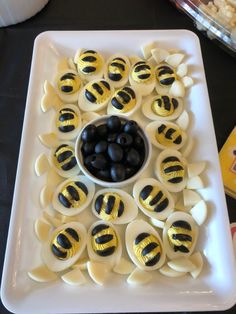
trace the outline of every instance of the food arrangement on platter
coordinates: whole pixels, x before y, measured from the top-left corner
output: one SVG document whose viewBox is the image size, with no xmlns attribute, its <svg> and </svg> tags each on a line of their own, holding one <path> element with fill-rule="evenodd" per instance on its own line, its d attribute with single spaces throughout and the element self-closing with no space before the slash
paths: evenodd
<svg viewBox="0 0 236 314">
<path fill-rule="evenodd" d="M 142 56 L 125 56 L 116 52 L 106 60 L 99 51 L 79 48 L 73 59 L 67 58 L 61 59 L 52 82 L 45 81 L 41 108 L 43 112 L 54 110 L 55 116 L 51 133 L 40 134 L 39 138 L 42 144 L 48 148 L 48 155 L 41 153 L 35 161 L 35 171 L 38 176 L 45 175 L 46 179 L 45 185 L 39 193 L 42 215 L 35 221 L 35 234 L 42 244 L 41 249 L 42 264 L 28 273 L 33 280 L 40 282 L 47 282 L 61 278 L 65 282 L 72 285 L 86 284 L 87 280 L 83 272 L 87 271 L 91 279 L 99 285 L 106 284 L 112 272 L 123 275 L 129 284 L 146 284 L 152 280 L 152 272 L 157 271 L 162 275 L 172 277 L 180 277 L 189 274 L 195 279 L 199 276 L 203 267 L 202 253 L 196 249 L 200 229 L 207 217 L 207 204 L 196 190 L 205 188 L 200 175 L 206 167 L 205 161 L 190 162 L 189 157 L 194 143 L 188 131 L 190 118 L 185 97 L 194 80 L 188 75 L 188 64 L 183 60 L 187 57 L 182 52 L 158 48 L 152 43 L 141 47 Z M 94 216 L 94 223 L 87 229 L 77 215 L 88 210 Z M 150 120 L 144 129 L 131 117 L 138 111 Z M 144 177 L 143 172 L 148 165 L 150 157 L 154 157 L 152 177 Z M 132 195 L 122 190 L 132 183 Z M 151 146 L 159 152 L 153 156 Z M 124 236 L 124 244 L 120 238 Z"/>
</svg>

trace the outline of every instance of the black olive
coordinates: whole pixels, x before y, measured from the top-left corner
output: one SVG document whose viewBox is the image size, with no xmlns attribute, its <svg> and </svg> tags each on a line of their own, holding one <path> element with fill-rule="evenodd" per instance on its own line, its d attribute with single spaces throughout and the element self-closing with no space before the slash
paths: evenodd
<svg viewBox="0 0 236 314">
<path fill-rule="evenodd" d="M 104 169 L 102 170 L 98 170 L 96 174 L 97 178 L 99 178 L 101 180 L 107 181 L 111 181 L 110 169 Z"/>
<path fill-rule="evenodd" d="M 134 137 L 134 142 L 133 144 L 134 148 L 138 149 L 139 150 L 143 150 L 145 147 L 143 138 L 138 134 Z"/>
<path fill-rule="evenodd" d="M 126 133 L 122 133 L 117 137 L 116 142 L 123 147 L 127 147 L 131 146 L 133 142 L 133 138 L 130 134 Z"/>
<path fill-rule="evenodd" d="M 115 162 L 118 162 L 122 160 L 123 156 L 123 150 L 120 145 L 119 145 L 115 143 L 112 143 L 108 145 L 108 154 L 111 160 Z"/>
<path fill-rule="evenodd" d="M 102 124 L 102 125 L 97 126 L 97 137 L 100 139 L 106 139 L 108 134 L 108 128 L 106 124 Z"/>
<path fill-rule="evenodd" d="M 121 164 L 113 164 L 111 167 L 110 171 L 111 177 L 113 181 L 118 182 L 123 181 L 125 178 L 125 167 Z"/>
<path fill-rule="evenodd" d="M 139 165 L 141 160 L 139 152 L 136 149 L 132 148 L 127 152 L 126 159 L 127 163 L 132 166 L 137 166 Z"/>
<path fill-rule="evenodd" d="M 106 141 L 102 140 L 103 141 L 99 141 L 95 146 L 95 153 L 99 154 L 100 153 L 105 153 L 107 151 L 108 143 Z"/>
<path fill-rule="evenodd" d="M 112 116 L 107 119 L 107 124 L 108 128 L 112 133 L 117 132 L 121 129 L 121 121 L 119 117 L 117 116 Z"/>
<path fill-rule="evenodd" d="M 96 138 L 96 132 L 97 134 L 96 126 L 92 124 L 89 124 L 82 132 L 81 137 L 84 142 L 93 142 Z"/>
<path fill-rule="evenodd" d="M 123 128 L 124 132 L 127 133 L 131 134 L 132 135 L 136 135 L 137 133 L 139 128 L 137 122 L 133 120 L 129 120 L 131 121 L 126 122 Z"/>
<path fill-rule="evenodd" d="M 108 143 L 112 143 L 116 142 L 116 141 L 118 134 L 119 133 L 109 133 L 107 137 L 107 141 Z"/>
<path fill-rule="evenodd" d="M 96 143 L 94 142 L 89 142 L 91 143 L 86 142 L 84 143 L 83 144 L 81 148 L 81 151 L 83 155 L 84 157 L 85 155 L 85 157 L 94 153 L 94 151 Z"/>
<path fill-rule="evenodd" d="M 137 171 L 137 169 L 134 169 L 136 168 L 130 166 L 126 166 L 125 169 L 125 178 L 127 179 L 133 176 Z"/>
<path fill-rule="evenodd" d="M 104 155 L 102 154 L 93 154 L 92 157 L 91 163 L 92 167 L 94 167 L 96 169 L 104 169 L 108 166 L 108 162 Z"/>
</svg>

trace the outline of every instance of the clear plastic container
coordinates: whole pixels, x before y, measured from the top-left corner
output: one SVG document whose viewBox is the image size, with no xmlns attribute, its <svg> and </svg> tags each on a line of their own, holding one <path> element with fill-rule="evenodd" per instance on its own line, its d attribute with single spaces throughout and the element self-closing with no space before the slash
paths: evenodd
<svg viewBox="0 0 236 314">
<path fill-rule="evenodd" d="M 215 41 L 228 51 L 232 55 L 236 58 L 236 0 L 170 0 L 177 8 L 185 13 L 193 19 L 195 24 L 196 28 L 203 32 L 209 38 Z"/>
</svg>

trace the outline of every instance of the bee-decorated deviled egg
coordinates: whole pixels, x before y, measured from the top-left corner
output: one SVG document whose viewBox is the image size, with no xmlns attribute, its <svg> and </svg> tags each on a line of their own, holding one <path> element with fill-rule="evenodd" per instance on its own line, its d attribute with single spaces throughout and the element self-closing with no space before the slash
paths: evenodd
<svg viewBox="0 0 236 314">
<path fill-rule="evenodd" d="M 111 99 L 111 100 L 108 105 L 107 109 L 107 113 L 110 114 L 119 114 L 129 116 L 131 115 L 140 107 L 142 98 L 141 96 L 133 86 L 126 86 L 117 90 L 116 90 Z"/>
<path fill-rule="evenodd" d="M 65 102 L 66 103 L 70 103 L 77 102 L 79 93 L 82 87 L 82 81 L 77 72 L 71 69 L 67 69 L 57 74 L 55 81 L 55 84 L 56 90 L 61 100 Z"/>
<path fill-rule="evenodd" d="M 175 150 L 170 149 L 166 149 L 160 153 L 156 161 L 155 166 L 155 173 L 158 178 L 163 184 L 170 192 L 180 192 L 185 188 L 187 180 L 187 173 L 186 167 L 187 163 L 185 159 L 181 154 L 181 153 Z"/>
<path fill-rule="evenodd" d="M 167 120 L 165 121 L 177 119 L 180 114 L 182 113 L 183 109 L 183 103 L 182 99 L 170 96 L 171 95 L 165 94 L 167 95 L 156 95 L 150 98 L 145 102 L 143 103 L 142 107 L 142 111 L 144 115 L 148 118 L 152 120 Z"/>
<path fill-rule="evenodd" d="M 78 134 L 82 126 L 81 115 L 78 106 L 68 104 L 62 107 L 56 112 L 55 123 L 54 129 L 55 129 L 57 135 L 60 140 L 71 140 L 75 138 Z"/>
<path fill-rule="evenodd" d="M 107 81 L 115 88 L 119 88 L 123 86 L 127 83 L 129 76 L 130 63 L 128 58 L 125 56 L 120 54 L 116 54 L 112 56 L 111 56 L 106 63 L 105 71 L 104 76 Z"/>
<path fill-rule="evenodd" d="M 56 189 L 53 195 L 52 204 L 55 210 L 66 216 L 73 216 L 79 213 L 89 206 L 92 200 L 95 192 L 95 184 L 86 177 L 82 175 L 80 176 L 76 176 L 68 179 L 62 182 Z"/>
<path fill-rule="evenodd" d="M 71 223 L 64 224 L 55 229 L 44 243 L 42 247 L 42 256 L 43 260 L 46 265 L 51 271 L 58 272 L 65 270 L 72 266 L 79 258 L 83 252 L 86 246 L 87 233 L 84 226 L 78 222 L 69 222 Z"/>
<path fill-rule="evenodd" d="M 171 122 L 159 121 L 154 121 L 150 123 L 149 123 L 145 129 L 151 141 L 154 146 L 160 149 L 163 149 L 170 148 L 178 150 L 179 149 L 185 144 L 187 137 L 186 133 L 176 124 Z"/>
<path fill-rule="evenodd" d="M 171 214 L 174 209 L 174 203 L 173 199 L 171 195 L 168 191 L 161 183 L 156 180 L 152 178 L 146 178 L 138 180 L 134 185 L 133 190 L 133 195 L 136 202 L 138 206 L 142 211 L 146 215 L 152 218 L 160 220 L 164 220 Z"/>
<path fill-rule="evenodd" d="M 144 61 L 138 61 L 133 65 L 131 71 L 130 70 L 129 80 L 132 87 L 133 85 L 142 96 L 146 96 L 152 92 L 155 86 L 156 81 L 154 73 L 154 69 L 152 67 L 148 62 Z"/>
<path fill-rule="evenodd" d="M 120 238 L 118 233 L 114 226 L 111 222 L 105 221 L 96 221 L 90 228 L 88 232 L 88 236 L 87 247 L 89 257 L 91 261 L 104 263 L 112 267 L 118 264 L 120 260 L 122 252 L 122 247 Z"/>
<path fill-rule="evenodd" d="M 125 237 L 126 246 L 129 256 L 136 266 L 141 269 L 146 271 L 150 271 L 155 270 L 159 268 L 164 264 L 166 256 L 165 249 L 162 242 L 161 238 L 156 230 L 149 224 L 145 221 L 141 220 L 135 220 L 128 225 L 126 230 Z"/>
<path fill-rule="evenodd" d="M 173 67 L 172 68 L 169 64 L 163 63 L 161 64 L 160 64 L 156 67 L 155 72 L 157 82 L 156 83 L 156 90 L 160 95 L 164 95 L 168 93 L 173 83 L 177 80 L 177 76 L 175 71 Z"/>
<path fill-rule="evenodd" d="M 84 80 L 89 81 L 101 78 L 103 76 L 104 70 L 104 60 L 102 56 L 99 52 L 93 50 L 79 49 L 76 53 L 76 54 L 74 58 L 74 63 L 76 64 L 77 70 L 79 74 Z"/>
<path fill-rule="evenodd" d="M 98 191 L 95 195 L 93 200 L 92 207 L 92 211 L 95 216 L 105 221 L 109 221 L 115 224 L 123 224 L 127 223 L 131 221 L 136 217 L 138 213 L 138 209 L 136 204 L 133 198 L 129 194 L 124 191 L 117 189 L 106 188 Z"/>
<path fill-rule="evenodd" d="M 163 231 L 163 243 L 166 249 L 166 253 L 168 258 L 172 259 L 183 256 L 187 257 L 187 256 L 191 255 L 195 247 L 198 237 L 198 228 L 195 222 L 191 216 L 187 213 L 176 211 L 169 216 L 165 224 Z"/>
<path fill-rule="evenodd" d="M 113 87 L 104 79 L 99 79 L 90 82 L 86 84 L 82 90 L 79 95 L 79 101 L 78 101 L 80 109 L 84 111 L 99 111 L 105 107 L 109 101 L 114 91 Z"/>
<path fill-rule="evenodd" d="M 80 172 L 80 170 L 75 157 L 75 151 L 74 144 L 75 143 L 67 141 L 69 142 L 62 142 L 62 143 L 58 145 L 58 147 L 52 149 L 50 155 L 50 164 L 59 175 L 66 178 L 76 175 Z"/>
</svg>

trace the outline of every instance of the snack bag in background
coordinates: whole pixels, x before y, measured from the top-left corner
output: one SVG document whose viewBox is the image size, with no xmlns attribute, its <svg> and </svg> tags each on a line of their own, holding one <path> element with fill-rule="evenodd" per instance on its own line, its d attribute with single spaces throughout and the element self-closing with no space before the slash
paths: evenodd
<svg viewBox="0 0 236 314">
<path fill-rule="evenodd" d="M 226 194 L 227 194 L 236 199 L 236 126 L 231 133 L 227 140 L 223 146 L 219 154 L 220 161 L 223 180 L 225 190 Z"/>
</svg>

